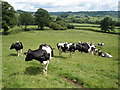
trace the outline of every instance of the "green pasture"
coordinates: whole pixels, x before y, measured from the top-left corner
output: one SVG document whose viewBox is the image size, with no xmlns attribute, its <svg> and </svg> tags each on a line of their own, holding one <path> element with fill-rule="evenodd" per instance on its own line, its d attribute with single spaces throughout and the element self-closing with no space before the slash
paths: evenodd
<svg viewBox="0 0 120 90">
<path fill-rule="evenodd" d="M 15 34 L 2 36 L 2 88 L 118 88 L 118 36 L 116 35 L 111 34 L 94 32 L 81 30 L 76 30 L 72 29 L 74 30 L 63 30 L 53 31 L 55 30 L 29 31 L 22 32 Z M 42 67 L 40 63 L 39 62 L 34 60 L 29 62 L 25 62 L 25 55 L 18 57 L 17 58 L 17 54 L 15 50 L 11 50 L 9 49 L 11 44 L 16 41 L 20 41 L 23 42 L 24 47 L 23 52 L 25 52 L 29 49 L 33 49 L 33 50 L 38 48 L 40 44 L 45 43 L 49 44 L 50 45 L 54 48 L 54 57 L 50 62 L 49 66 L 48 67 L 48 76 L 44 76 L 40 67 Z M 78 41 L 89 42 L 93 42 L 96 44 L 100 42 L 105 42 L 105 47 L 101 48 L 103 52 L 107 52 L 111 54 L 114 58 L 105 58 L 94 55 L 87 54 L 85 53 L 75 52 L 74 57 L 69 57 L 69 53 L 64 53 L 63 52 L 62 57 L 59 57 L 58 51 L 56 47 L 56 44 L 60 42 L 72 42 L 77 43 Z M 74 79 L 75 83 L 72 82 Z M 64 79 L 67 78 L 68 80 Z M 78 85 L 75 84 L 77 83 Z"/>
<path fill-rule="evenodd" d="M 70 23 L 73 24 L 75 27 L 75 29 L 86 30 L 99 31 L 101 31 L 101 29 L 99 24 L 89 24 L 81 23 L 83 24 L 77 23 Z M 115 32 L 111 31 L 110 32 L 116 33 L 120 33 L 120 27 L 115 27 Z"/>
</svg>

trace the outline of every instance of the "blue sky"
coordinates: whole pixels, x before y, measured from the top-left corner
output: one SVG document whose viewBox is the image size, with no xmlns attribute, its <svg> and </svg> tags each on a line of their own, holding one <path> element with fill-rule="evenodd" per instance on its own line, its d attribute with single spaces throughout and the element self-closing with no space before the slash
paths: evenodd
<svg viewBox="0 0 120 90">
<path fill-rule="evenodd" d="M 118 9 L 118 4 L 119 0 L 4 0 L 6 1 L 12 5 L 15 9 L 16 10 L 20 9 L 26 11 L 35 11 L 33 12 L 37 11 L 38 8 L 43 8 L 50 12 L 63 11 L 76 11 L 74 12 L 79 11 L 117 11 Z"/>
</svg>

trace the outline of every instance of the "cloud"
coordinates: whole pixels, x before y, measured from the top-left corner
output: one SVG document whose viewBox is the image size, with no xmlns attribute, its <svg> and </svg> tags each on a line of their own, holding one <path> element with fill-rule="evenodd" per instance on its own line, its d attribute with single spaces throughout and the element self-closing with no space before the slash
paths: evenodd
<svg viewBox="0 0 120 90">
<path fill-rule="evenodd" d="M 43 8 L 47 10 L 52 12 L 57 11 L 108 11 L 112 10 L 113 11 L 117 11 L 118 9 L 118 4 L 119 0 L 4 0 L 6 1 L 12 5 L 15 9 L 15 10 L 22 9 L 20 10 L 31 11 L 35 11 L 39 8 Z"/>
</svg>

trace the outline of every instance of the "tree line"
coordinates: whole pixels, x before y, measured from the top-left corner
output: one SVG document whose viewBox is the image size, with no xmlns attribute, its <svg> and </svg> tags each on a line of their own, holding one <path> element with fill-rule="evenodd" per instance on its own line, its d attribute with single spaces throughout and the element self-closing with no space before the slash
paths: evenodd
<svg viewBox="0 0 120 90">
<path fill-rule="evenodd" d="M 70 15 L 66 13 L 64 13 L 62 14 L 56 18 L 56 19 L 49 14 L 48 11 L 47 11 L 44 9 L 40 8 L 33 14 L 26 12 L 17 13 L 14 9 L 15 8 L 8 3 L 9 2 L 2 1 L 2 27 L 4 31 L 4 33 L 8 33 L 6 32 L 10 29 L 8 28 L 12 28 L 17 25 L 18 26 L 25 26 L 24 30 L 27 30 L 27 26 L 30 25 L 37 25 L 38 27 L 38 29 L 43 30 L 44 30 L 44 27 L 47 26 L 53 29 L 54 30 L 59 30 L 72 29 L 76 28 L 73 25 L 69 24 L 70 23 L 66 20 L 64 19 L 66 18 Z M 115 25 L 115 21 L 111 20 L 113 19 L 109 17 L 105 17 L 104 19 L 100 21 L 100 24 L 99 22 L 102 31 L 105 32 L 114 31 Z M 87 18 L 89 18 L 88 16 Z M 71 20 L 73 20 L 72 18 Z"/>
</svg>

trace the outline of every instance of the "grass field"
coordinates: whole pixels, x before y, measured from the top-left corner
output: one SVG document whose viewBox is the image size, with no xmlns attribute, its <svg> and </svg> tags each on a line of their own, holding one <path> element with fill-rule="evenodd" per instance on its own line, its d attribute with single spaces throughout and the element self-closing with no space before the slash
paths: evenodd
<svg viewBox="0 0 120 90">
<path fill-rule="evenodd" d="M 88 31 L 80 30 L 69 30 L 59 31 L 47 30 L 45 31 L 28 31 L 15 34 L 11 35 L 2 36 L 2 87 L 5 88 L 118 88 L 118 37 L 117 35 L 102 33 Z M 17 57 L 16 52 L 15 50 L 9 50 L 10 44 L 16 41 L 20 41 L 23 42 L 24 47 L 23 52 L 27 51 L 29 49 L 37 49 L 40 44 L 45 43 L 49 44 L 54 48 L 54 54 L 55 56 L 51 61 L 48 67 L 48 75 L 47 77 L 43 75 L 41 70 L 38 68 L 42 66 L 41 65 L 40 63 L 34 60 L 29 62 L 24 62 L 25 56 L 23 56 Z M 70 58 L 68 53 L 63 54 L 63 57 L 60 58 L 58 54 L 58 49 L 57 51 L 56 44 L 59 42 L 72 42 L 77 43 L 78 41 L 89 42 L 93 42 L 96 44 L 99 42 L 105 42 L 105 46 L 101 49 L 105 52 L 105 51 L 113 55 L 113 58 L 105 58 L 97 56 L 89 55 L 90 54 L 76 52 L 74 56 L 74 58 Z"/>
<path fill-rule="evenodd" d="M 87 24 L 83 23 L 85 24 L 81 23 L 83 24 L 77 23 L 70 23 L 73 24 L 75 27 L 75 29 L 86 30 L 97 31 L 101 31 L 100 25 L 98 24 Z M 110 32 L 119 34 L 118 33 L 120 34 L 120 29 L 119 31 L 120 27 L 115 27 L 115 32 L 111 31 Z"/>
</svg>

